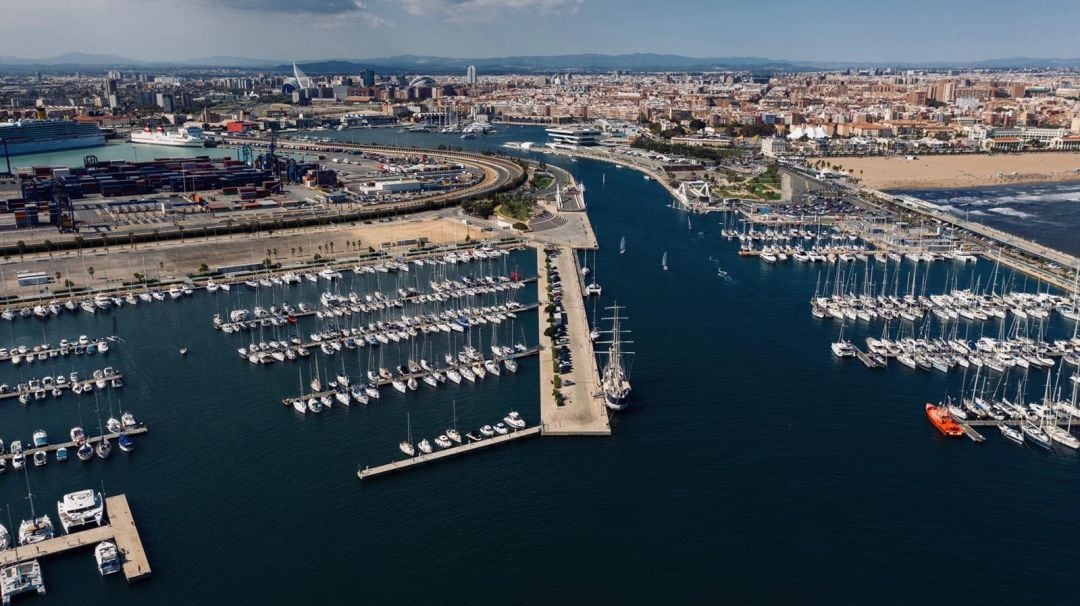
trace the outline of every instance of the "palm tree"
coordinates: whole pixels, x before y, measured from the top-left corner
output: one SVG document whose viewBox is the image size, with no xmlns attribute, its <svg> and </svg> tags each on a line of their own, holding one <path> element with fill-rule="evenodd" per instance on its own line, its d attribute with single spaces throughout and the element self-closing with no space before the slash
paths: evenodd
<svg viewBox="0 0 1080 606">
<path fill-rule="evenodd" d="M 18 249 L 20 257 L 20 261 L 24 260 L 23 259 L 24 252 L 25 246 L 25 242 L 22 240 L 18 240 L 20 241 L 17 241 L 16 245 Z"/>
<path fill-rule="evenodd" d="M 89 274 L 91 282 L 93 278 L 95 271 L 93 267 L 89 266 L 87 269 L 87 273 Z"/>
</svg>

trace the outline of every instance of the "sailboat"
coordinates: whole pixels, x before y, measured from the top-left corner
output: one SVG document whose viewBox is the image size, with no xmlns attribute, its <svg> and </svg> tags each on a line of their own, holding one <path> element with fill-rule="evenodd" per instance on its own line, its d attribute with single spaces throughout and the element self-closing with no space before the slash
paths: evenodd
<svg viewBox="0 0 1080 606">
<path fill-rule="evenodd" d="M 24 467 L 24 472 L 31 512 L 31 518 L 21 521 L 18 530 L 18 545 L 24 545 L 41 542 L 46 540 L 51 539 L 55 536 L 55 530 L 50 517 L 46 513 L 38 518 L 34 509 L 33 496 L 30 490 L 29 476 Z"/>
<path fill-rule="evenodd" d="M 413 457 L 415 456 L 415 448 L 412 441 L 411 430 L 411 418 L 407 413 L 407 439 L 399 444 L 399 448 L 406 456 Z"/>
<path fill-rule="evenodd" d="M 621 254 L 625 254 L 626 250 L 626 241 L 625 236 L 621 238 L 620 243 L 619 253 Z"/>
<path fill-rule="evenodd" d="M 461 436 L 457 429 L 456 414 L 456 400 L 453 400 L 453 425 L 445 431 L 445 436 L 455 443 L 457 444 L 461 444 L 462 440 Z"/>
<path fill-rule="evenodd" d="M 666 250 L 663 254 L 662 259 L 662 267 L 663 271 L 668 271 L 667 257 L 667 253 Z"/>
<path fill-rule="evenodd" d="M 622 340 L 622 334 L 629 331 L 620 329 L 620 321 L 626 318 L 619 316 L 620 306 L 614 305 L 606 309 L 612 311 L 612 316 L 604 319 L 612 321 L 612 329 L 604 332 L 611 335 L 611 340 L 604 343 L 610 346 L 606 352 L 607 362 L 602 372 L 601 383 L 606 405 L 613 410 L 623 410 L 626 406 L 631 387 L 627 377 L 628 371 L 624 364 L 623 355 L 633 352 L 623 352 L 622 345 L 632 342 Z"/>
</svg>

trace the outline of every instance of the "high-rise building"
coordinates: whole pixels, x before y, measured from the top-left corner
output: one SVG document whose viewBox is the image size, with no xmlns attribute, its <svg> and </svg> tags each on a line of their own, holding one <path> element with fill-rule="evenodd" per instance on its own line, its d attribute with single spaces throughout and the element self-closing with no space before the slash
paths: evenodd
<svg viewBox="0 0 1080 606">
<path fill-rule="evenodd" d="M 371 87 L 375 85 L 375 75 L 374 71 L 370 69 L 365 69 L 367 70 L 363 70 L 361 74 L 363 86 L 367 87 Z"/>
<path fill-rule="evenodd" d="M 477 76 L 476 67 L 473 65 L 469 65 L 467 69 L 466 78 L 467 84 L 471 85 L 475 85 L 477 82 Z"/>
<path fill-rule="evenodd" d="M 103 92 L 107 95 L 113 94 L 117 92 L 117 84 L 115 79 L 109 78 L 104 79 L 104 85 Z"/>
<path fill-rule="evenodd" d="M 169 93 L 157 93 L 156 98 L 156 105 L 162 109 L 166 113 L 173 113 L 175 110 L 175 103 L 173 95 Z"/>
</svg>

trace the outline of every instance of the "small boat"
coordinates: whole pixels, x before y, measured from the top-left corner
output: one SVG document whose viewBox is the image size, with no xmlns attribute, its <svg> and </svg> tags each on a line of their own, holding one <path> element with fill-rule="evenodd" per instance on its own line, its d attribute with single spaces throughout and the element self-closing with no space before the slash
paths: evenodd
<svg viewBox="0 0 1080 606">
<path fill-rule="evenodd" d="M 485 437 L 491 437 L 495 435 L 495 429 L 490 425 L 483 425 L 479 430 L 481 434 Z"/>
<path fill-rule="evenodd" d="M 46 451 L 42 450 L 38 450 L 33 453 L 32 459 L 34 466 L 37 467 L 43 466 L 47 464 L 47 455 Z"/>
<path fill-rule="evenodd" d="M 33 432 L 32 437 L 33 444 L 35 448 L 39 448 L 47 446 L 49 441 L 47 434 L 44 430 L 40 429 Z"/>
<path fill-rule="evenodd" d="M 667 257 L 667 253 L 666 250 L 663 254 L 662 259 L 662 270 L 664 271 L 668 271 Z"/>
<path fill-rule="evenodd" d="M 56 458 L 57 462 L 64 462 L 68 459 L 69 455 L 69 451 L 68 451 L 67 447 L 59 447 L 56 452 Z"/>
<path fill-rule="evenodd" d="M 92 446 L 88 443 L 84 443 L 77 448 L 76 454 L 79 459 L 84 462 L 90 460 L 93 456 L 94 451 Z"/>
<path fill-rule="evenodd" d="M 420 441 L 417 445 L 417 448 L 424 454 L 430 454 L 433 452 L 433 448 L 430 442 L 425 438 Z"/>
<path fill-rule="evenodd" d="M 506 415 L 503 420 L 506 424 L 515 429 L 522 429 L 526 427 L 526 423 L 517 411 L 512 411 Z"/>
<path fill-rule="evenodd" d="M 86 441 L 86 436 L 84 430 L 80 426 L 76 426 L 71 429 L 69 434 L 72 442 L 79 446 L 83 445 Z"/>
<path fill-rule="evenodd" d="M 468 432 L 465 437 L 471 442 L 478 442 L 482 440 L 483 436 L 476 432 Z"/>
<path fill-rule="evenodd" d="M 188 352 L 188 348 L 184 347 L 179 349 L 179 354 L 182 356 L 187 354 Z"/>
<path fill-rule="evenodd" d="M 494 425 L 494 430 L 497 434 L 501 435 L 505 435 L 509 433 L 509 429 L 504 423 L 500 422 Z"/>
<path fill-rule="evenodd" d="M 118 439 L 118 443 L 119 447 L 122 452 L 129 452 L 133 451 L 135 447 L 133 439 L 129 436 L 123 433 Z"/>
<path fill-rule="evenodd" d="M 96 546 L 94 552 L 95 558 L 99 572 L 103 576 L 116 573 L 121 570 L 121 557 L 116 545 L 111 541 L 103 541 Z"/>
<path fill-rule="evenodd" d="M 447 435 L 443 434 L 438 436 L 435 440 L 435 443 L 439 448 L 444 449 L 452 447 L 453 443 Z"/>
</svg>

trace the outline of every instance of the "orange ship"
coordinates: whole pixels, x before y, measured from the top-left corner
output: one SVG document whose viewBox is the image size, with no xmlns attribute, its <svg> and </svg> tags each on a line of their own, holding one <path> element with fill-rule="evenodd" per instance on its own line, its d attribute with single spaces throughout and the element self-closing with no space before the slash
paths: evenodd
<svg viewBox="0 0 1080 606">
<path fill-rule="evenodd" d="M 958 437 L 963 435 L 963 431 L 960 425 L 954 421 L 946 408 L 942 406 L 937 406 L 927 403 L 925 407 L 926 413 L 928 417 L 935 427 L 948 437 Z"/>
</svg>

